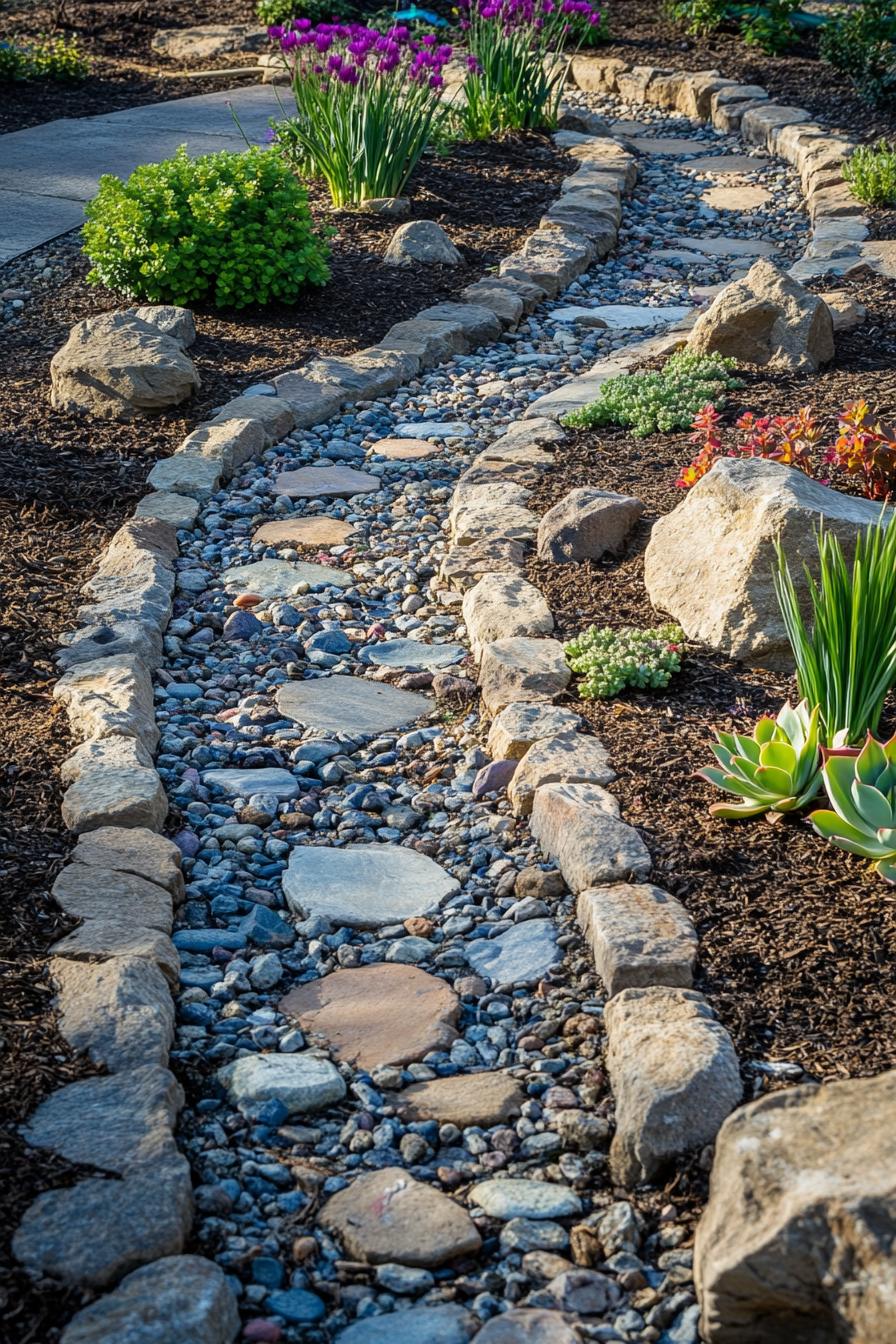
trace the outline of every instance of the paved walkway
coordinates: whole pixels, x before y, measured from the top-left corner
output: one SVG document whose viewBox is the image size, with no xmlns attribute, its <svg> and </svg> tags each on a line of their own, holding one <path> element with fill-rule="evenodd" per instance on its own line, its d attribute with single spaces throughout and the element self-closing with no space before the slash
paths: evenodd
<svg viewBox="0 0 896 1344">
<path fill-rule="evenodd" d="M 125 176 L 140 164 L 168 157 L 184 142 L 192 156 L 227 148 L 243 149 L 245 141 L 231 114 L 236 113 L 245 135 L 251 142 L 262 141 L 271 116 L 280 114 L 277 94 L 272 87 L 258 85 L 152 104 L 102 116 L 58 119 L 32 128 L 0 136 L 0 262 L 7 261 L 81 225 L 84 203 L 94 195 L 102 173 Z"/>
</svg>

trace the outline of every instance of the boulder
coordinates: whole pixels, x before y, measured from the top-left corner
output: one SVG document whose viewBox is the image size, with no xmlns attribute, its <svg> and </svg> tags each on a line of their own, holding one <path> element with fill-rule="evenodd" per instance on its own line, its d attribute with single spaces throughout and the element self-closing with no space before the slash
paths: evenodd
<svg viewBox="0 0 896 1344">
<path fill-rule="evenodd" d="M 196 332 L 193 314 L 189 309 L 179 306 L 162 304 L 140 306 L 134 310 L 136 316 L 141 320 L 156 328 L 164 334 L 173 338 L 184 348 L 191 346 L 196 340 Z"/>
<path fill-rule="evenodd" d="M 200 387 L 200 378 L 191 360 L 184 352 L 181 341 L 130 313 L 103 313 L 83 320 L 73 327 L 66 342 L 51 360 L 52 405 L 63 412 L 85 412 L 102 418 L 125 419 L 184 402 Z"/>
<path fill-rule="evenodd" d="M 702 995 L 684 987 L 625 988 L 605 1005 L 604 1020 L 608 1039 L 607 1068 L 616 1102 L 616 1131 L 610 1154 L 612 1174 L 618 1183 L 629 1187 L 649 1180 L 675 1157 L 713 1142 L 722 1123 L 741 1099 L 742 1088 L 736 1055 L 730 1037 Z"/>
<path fill-rule="evenodd" d="M 239 1318 L 235 1299 L 223 1271 L 210 1260 L 200 1256 L 166 1256 L 126 1276 L 116 1288 L 77 1313 L 62 1333 L 61 1344 L 108 1344 L 113 1339 L 119 1344 L 182 1344 L 186 1338 L 193 1344 L 231 1344 L 239 1329 Z"/>
<path fill-rule="evenodd" d="M 728 1119 L 718 1135 L 707 1207 L 697 1231 L 694 1262 L 705 1340 L 713 1344 L 819 1344 L 848 1340 L 864 1344 L 896 1338 L 896 1272 L 892 1252 L 896 1223 L 896 1142 L 892 1120 L 896 1103 L 896 1070 L 877 1077 L 793 1088 L 761 1097 Z"/>
<path fill-rule="evenodd" d="M 681 504 L 655 524 L 645 556 L 645 586 L 653 605 L 673 616 L 688 636 L 732 657 L 756 665 L 786 669 L 792 660 L 774 590 L 775 540 L 780 536 L 798 592 L 807 594 L 803 566 L 817 569 L 816 530 L 820 524 L 837 536 L 849 557 L 859 531 L 875 522 L 880 512 L 878 504 L 849 496 L 811 480 L 798 470 L 766 460 L 722 458 L 687 494 Z"/>
<path fill-rule="evenodd" d="M 269 42 L 266 29 L 256 23 L 217 23 L 185 28 L 158 30 L 152 38 L 151 47 L 154 52 L 178 63 L 207 62 L 230 53 L 263 51 Z"/>
<path fill-rule="evenodd" d="M 437 265 L 457 266 L 463 264 L 463 258 L 445 231 L 432 220 L 416 220 L 400 226 L 390 240 L 384 258 L 385 263 L 392 266 Z"/>
<path fill-rule="evenodd" d="M 716 297 L 707 311 L 699 316 L 688 339 L 688 348 L 698 354 L 718 353 L 748 363 L 814 371 L 832 358 L 834 353 L 833 324 L 830 311 L 821 297 L 808 291 L 797 281 L 766 259 L 759 259 L 744 277 L 726 286 Z"/>
<path fill-rule="evenodd" d="M 560 563 L 599 559 L 607 553 L 615 555 L 620 553 L 629 534 L 645 509 L 640 500 L 614 492 L 581 487 L 571 491 L 542 517 L 537 534 L 537 550 L 540 558 Z"/>
</svg>

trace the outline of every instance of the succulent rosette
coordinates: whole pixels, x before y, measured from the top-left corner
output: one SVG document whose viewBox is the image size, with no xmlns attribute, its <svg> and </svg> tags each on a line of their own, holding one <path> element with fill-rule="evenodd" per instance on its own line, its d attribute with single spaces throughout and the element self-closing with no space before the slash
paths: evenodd
<svg viewBox="0 0 896 1344">
<path fill-rule="evenodd" d="M 870 860 L 875 871 L 889 882 L 896 883 L 896 734 L 884 743 L 869 734 L 862 748 L 835 748 L 823 751 L 822 777 L 831 808 L 811 812 L 809 820 L 818 834 L 839 848 Z"/>
<path fill-rule="evenodd" d="M 821 751 L 819 739 L 819 711 L 804 700 L 795 708 L 786 703 L 775 719 L 765 716 L 759 719 L 751 736 L 718 731 L 716 744 L 711 748 L 719 766 L 706 768 L 698 772 L 699 777 L 740 799 L 737 803 L 716 803 L 709 808 L 712 815 L 725 819 L 742 819 L 765 814 L 782 814 L 801 810 L 817 796 L 821 788 Z"/>
</svg>

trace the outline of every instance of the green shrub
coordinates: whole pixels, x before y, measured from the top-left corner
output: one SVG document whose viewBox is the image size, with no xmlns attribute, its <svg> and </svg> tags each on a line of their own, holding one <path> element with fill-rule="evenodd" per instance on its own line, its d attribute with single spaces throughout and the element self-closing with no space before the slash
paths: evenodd
<svg viewBox="0 0 896 1344">
<path fill-rule="evenodd" d="M 893 0 L 864 0 L 832 15 L 821 31 L 820 52 L 822 59 L 848 75 L 862 98 L 875 105 L 886 105 L 896 98 L 896 7 Z"/>
<path fill-rule="evenodd" d="M 758 47 L 768 54 L 779 54 L 787 50 L 794 42 L 795 32 L 789 16 L 799 7 L 800 0 L 765 0 L 765 4 L 749 7 L 741 20 L 741 32 L 746 43 Z"/>
<path fill-rule="evenodd" d="M 609 698 L 617 694 L 626 687 L 641 688 L 661 688 L 667 686 L 672 675 L 680 671 L 681 663 L 680 643 L 685 639 L 682 629 L 673 623 L 652 629 L 592 627 L 565 645 L 564 649 L 569 667 L 583 678 L 578 687 L 581 699 Z"/>
<path fill-rule="evenodd" d="M 884 206 L 896 204 L 896 146 L 882 139 L 875 145 L 860 146 L 844 164 L 843 175 L 850 184 L 853 195 L 860 201 L 867 204 Z"/>
<path fill-rule="evenodd" d="M 718 28 L 727 16 L 728 0 L 667 0 L 666 11 L 671 18 L 683 26 L 688 33 L 694 36 L 701 36 Z"/>
<path fill-rule="evenodd" d="M 736 361 L 716 355 L 698 355 L 684 351 L 672 355 L 661 370 L 620 375 L 612 378 L 602 385 L 595 401 L 564 418 L 563 424 L 579 428 L 590 428 L 612 424 L 630 427 L 637 438 L 658 431 L 668 431 L 690 427 L 698 411 L 708 403 L 721 408 L 725 403 L 725 392 L 740 385 L 730 374 Z"/>
<path fill-rule="evenodd" d="M 327 243 L 314 227 L 304 189 L 278 153 L 252 148 L 243 153 L 222 151 L 190 160 L 183 145 L 173 157 L 160 163 L 139 166 L 126 181 L 104 174 L 96 196 L 85 209 L 84 250 L 94 266 L 87 279 L 142 300 L 183 304 L 208 301 L 219 307 L 241 307 L 278 301 L 295 304 L 306 284 L 323 285 L 329 277 Z"/>
<path fill-rule="evenodd" d="M 260 22 L 267 26 L 285 25 L 292 19 L 306 18 L 315 23 L 331 21 L 336 18 L 349 18 L 354 11 L 354 5 L 350 3 L 339 3 L 339 0 L 257 0 L 256 14 Z"/>
<path fill-rule="evenodd" d="M 80 47 L 77 37 L 53 36 L 40 36 L 30 42 L 0 42 L 0 83 L 24 79 L 47 79 L 57 82 L 78 81 L 88 77 L 91 63 Z"/>
<path fill-rule="evenodd" d="M 806 571 L 812 622 L 808 621 L 781 545 L 777 546 L 777 566 L 774 576 L 776 594 L 793 654 L 800 697 L 819 707 L 823 742 L 828 746 L 851 746 L 862 742 L 867 734 L 877 732 L 886 696 L 896 682 L 896 529 L 891 512 L 858 536 L 852 562 L 848 564 L 836 535 L 822 530 L 818 536 L 818 579 Z"/>
</svg>

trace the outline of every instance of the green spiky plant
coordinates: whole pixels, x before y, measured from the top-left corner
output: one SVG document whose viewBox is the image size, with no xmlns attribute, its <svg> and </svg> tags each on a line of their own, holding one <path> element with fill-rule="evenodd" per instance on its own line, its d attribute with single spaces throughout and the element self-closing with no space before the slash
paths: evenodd
<svg viewBox="0 0 896 1344">
<path fill-rule="evenodd" d="M 736 803 L 721 802 L 711 805 L 712 815 L 725 819 L 743 819 L 768 813 L 773 816 L 801 810 L 817 796 L 821 788 L 821 755 L 819 743 L 819 710 L 802 701 L 796 708 L 786 703 L 775 720 L 766 715 L 758 721 L 752 736 L 717 731 L 717 744 L 711 748 L 720 766 L 706 768 L 698 772 L 699 777 L 739 799 Z"/>
<path fill-rule="evenodd" d="M 858 534 L 852 564 L 848 564 L 836 535 L 821 528 L 818 533 L 818 579 L 805 567 L 811 617 L 808 623 L 782 546 L 778 543 L 775 589 L 795 661 L 797 685 L 802 698 L 820 709 L 822 743 L 828 747 L 857 745 L 877 730 L 886 696 L 896 682 L 896 527 L 890 527 L 893 513 L 884 511 L 875 524 Z"/>
<path fill-rule="evenodd" d="M 869 734 L 862 749 L 841 748 L 823 751 L 822 777 L 831 808 L 811 812 L 809 819 L 817 833 L 839 848 L 868 859 L 877 873 L 890 883 L 896 883 L 896 736 L 882 743 Z"/>
</svg>

